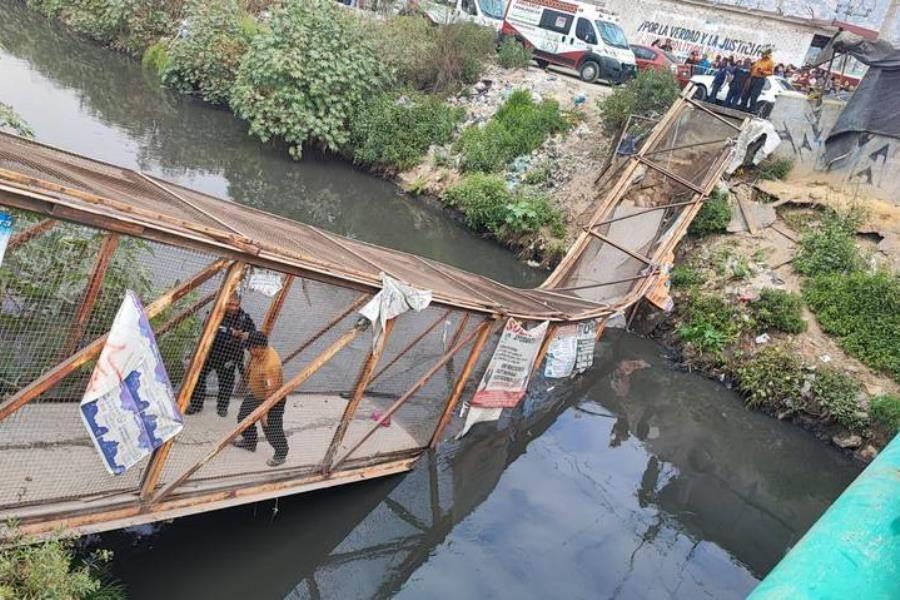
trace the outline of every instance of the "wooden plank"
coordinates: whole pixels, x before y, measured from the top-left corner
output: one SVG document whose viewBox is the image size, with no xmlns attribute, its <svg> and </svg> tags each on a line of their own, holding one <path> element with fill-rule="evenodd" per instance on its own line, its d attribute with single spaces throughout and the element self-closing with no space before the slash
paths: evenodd
<svg viewBox="0 0 900 600">
<path fill-rule="evenodd" d="M 7 252 L 11 251 L 25 244 L 31 240 L 44 234 L 51 230 L 58 224 L 57 220 L 48 218 L 40 221 L 28 229 L 17 233 L 10 237 L 7 247 Z"/>
<path fill-rule="evenodd" d="M 299 347 L 289 354 L 283 359 L 282 364 L 284 365 L 295 358 L 324 335 L 331 329 L 350 314 L 367 302 L 372 297 L 368 294 L 362 294 L 344 310 L 333 318 L 324 326 L 302 343 Z"/>
<path fill-rule="evenodd" d="M 387 321 L 383 331 L 376 341 L 361 369 L 356 381 L 352 395 L 344 410 L 334 434 L 319 469 L 323 474 L 327 474 L 331 471 L 330 467 L 335 454 L 341 443 L 363 397 L 366 390 L 373 379 L 372 375 L 382 355 L 387 342 L 396 323 L 396 318 Z"/>
<path fill-rule="evenodd" d="M 182 484 L 192 475 L 210 461 L 239 435 L 269 412 L 273 406 L 306 381 L 333 358 L 339 352 L 361 334 L 368 326 L 368 321 L 362 318 L 355 326 L 345 333 L 309 363 L 306 367 L 267 398 L 229 433 L 224 436 L 206 456 L 185 471 L 174 481 L 153 497 L 149 504 L 157 504 Z"/>
<path fill-rule="evenodd" d="M 63 357 L 70 356 L 77 348 L 82 338 L 89 319 L 100 293 L 107 269 L 111 263 L 120 240 L 119 234 L 113 233 L 106 233 L 103 238 L 96 260 L 83 295 L 73 319 L 73 323 L 66 341 L 63 346 L 61 356 Z"/>
<path fill-rule="evenodd" d="M 444 431 L 449 423 L 461 397 L 470 376 L 492 331 L 494 324 L 494 319 L 485 319 L 479 327 L 478 335 L 459 376 L 449 396 L 444 410 L 433 433 L 429 445 L 430 449 L 436 448 Z"/>
<path fill-rule="evenodd" d="M 180 313 L 167 321 L 154 331 L 156 336 L 158 338 L 176 327 L 186 319 L 197 312 L 215 299 L 217 293 L 213 292 L 195 302 Z"/>
<path fill-rule="evenodd" d="M 192 396 L 220 324 L 225 314 L 226 306 L 241 282 L 246 269 L 246 264 L 237 262 L 230 266 L 220 287 L 214 304 L 207 319 L 188 368 L 185 374 L 176 399 L 177 406 L 183 414 Z M 140 489 L 140 500 L 147 500 L 155 489 L 174 440 L 169 439 L 153 453 L 143 478 Z"/>
<path fill-rule="evenodd" d="M 360 447 L 410 398 L 416 393 L 465 345 L 480 331 L 476 328 L 447 352 L 424 374 L 414 383 L 412 387 L 393 403 L 376 421 L 375 425 L 348 451 L 331 466 L 332 470 L 336 470 L 343 463 Z"/>
<path fill-rule="evenodd" d="M 650 208 L 626 215 L 606 219 L 592 226 L 592 229 L 620 221 L 625 220 L 646 214 L 666 209 L 687 206 L 703 201 L 702 199 L 700 200 L 695 200 L 666 204 Z M 563 288 L 557 288 L 558 290 Z"/>
<path fill-rule="evenodd" d="M 588 233 L 594 237 L 607 244 L 649 265 L 653 265 L 654 264 L 651 259 L 635 252 L 620 245 L 616 242 L 603 235 L 589 229 Z"/>
<path fill-rule="evenodd" d="M 278 318 L 295 279 L 294 275 L 289 275 L 285 274 L 282 287 L 273 300 L 264 318 L 261 330 L 266 336 L 270 336 L 273 328 Z"/>
<path fill-rule="evenodd" d="M 9 398 L 0 407 L 0 422 L 29 402 L 49 390 L 69 375 L 98 356 L 108 336 L 102 335 L 67 359 L 63 361 Z M 211 278 L 228 265 L 230 261 L 218 259 L 187 281 L 166 292 L 145 308 L 148 319 L 152 319 L 185 295 Z"/>
</svg>

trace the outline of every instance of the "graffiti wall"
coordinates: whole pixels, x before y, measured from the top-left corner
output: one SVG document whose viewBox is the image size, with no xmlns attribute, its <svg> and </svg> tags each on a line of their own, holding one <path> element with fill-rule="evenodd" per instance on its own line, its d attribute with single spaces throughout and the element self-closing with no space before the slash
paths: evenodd
<svg viewBox="0 0 900 600">
<path fill-rule="evenodd" d="M 816 29 L 806 25 L 726 8 L 711 7 L 671 0 L 608 0 L 608 7 L 620 16 L 623 29 L 632 44 L 650 45 L 655 40 L 671 40 L 675 54 L 683 58 L 695 50 L 712 58 L 719 54 L 754 59 L 758 57 L 766 46 L 773 46 L 775 61 L 802 66 Z"/>
<path fill-rule="evenodd" d="M 900 139 L 870 134 L 862 135 L 848 155 L 828 165 L 824 160 L 825 141 L 844 106 L 844 102 L 826 99 L 820 106 L 803 98 L 783 96 L 777 101 L 770 117 L 782 141 L 775 154 L 793 159 L 795 164 L 793 173 L 801 176 L 814 174 L 841 184 L 859 185 L 861 190 L 868 194 L 899 205 L 900 197 L 897 192 L 900 187 Z"/>
</svg>

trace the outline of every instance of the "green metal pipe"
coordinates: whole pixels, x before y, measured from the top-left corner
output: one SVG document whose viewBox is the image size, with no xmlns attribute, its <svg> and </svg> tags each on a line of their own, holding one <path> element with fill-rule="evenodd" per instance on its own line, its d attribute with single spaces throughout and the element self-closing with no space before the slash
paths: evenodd
<svg viewBox="0 0 900 600">
<path fill-rule="evenodd" d="M 794 600 L 836 598 L 856 598 L 870 600 L 900 598 L 900 435 L 898 435 L 840 496 L 799 542 L 749 596 L 751 600 L 789 599 Z"/>
</svg>

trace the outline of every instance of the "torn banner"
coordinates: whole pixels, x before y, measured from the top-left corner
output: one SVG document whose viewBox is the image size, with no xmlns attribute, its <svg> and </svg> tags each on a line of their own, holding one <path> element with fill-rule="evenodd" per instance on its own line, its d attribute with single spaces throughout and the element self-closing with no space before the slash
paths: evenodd
<svg viewBox="0 0 900 600">
<path fill-rule="evenodd" d="M 497 420 L 503 408 L 515 407 L 525 394 L 536 357 L 547 331 L 548 321 L 529 330 L 525 329 L 520 322 L 509 318 L 488 366 L 471 402 L 464 427 L 458 437 L 463 437 L 476 422 Z"/>
<path fill-rule="evenodd" d="M 3 260 L 7 248 L 8 242 L 11 236 L 15 220 L 13 216 L 5 212 L 0 211 L 0 265 L 2 265 Z"/>
<path fill-rule="evenodd" d="M 593 319 L 559 327 L 553 339 L 548 346 L 544 375 L 549 378 L 565 378 L 570 376 L 574 373 L 581 373 L 592 365 L 597 333 L 597 321 Z"/>
<path fill-rule="evenodd" d="M 175 397 L 151 327 L 138 297 L 129 289 L 116 315 L 80 405 L 82 418 L 101 457 L 108 472 L 114 475 L 121 474 L 180 432 L 183 426 L 183 418 L 177 407 Z"/>
<path fill-rule="evenodd" d="M 396 279 L 381 272 L 382 290 L 371 299 L 359 312 L 373 324 L 373 348 L 388 320 L 410 310 L 419 311 L 424 310 L 432 301 L 432 292 L 427 290 L 421 290 L 405 284 Z"/>
</svg>

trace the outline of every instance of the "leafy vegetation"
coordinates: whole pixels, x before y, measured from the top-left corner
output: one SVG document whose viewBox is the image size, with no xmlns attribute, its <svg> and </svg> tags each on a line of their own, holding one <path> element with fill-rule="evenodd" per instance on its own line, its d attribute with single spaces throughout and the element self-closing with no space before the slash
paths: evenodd
<svg viewBox="0 0 900 600">
<path fill-rule="evenodd" d="M 799 295 L 782 290 L 771 288 L 766 288 L 760 291 L 759 298 L 751 303 L 751 307 L 754 319 L 760 330 L 767 329 L 775 329 L 787 333 L 796 334 L 805 331 L 808 323 L 802 317 L 803 300 Z"/>
<path fill-rule="evenodd" d="M 498 49 L 497 56 L 498 61 L 501 66 L 508 69 L 514 69 L 525 68 L 530 64 L 532 57 L 532 52 L 513 37 L 509 36 L 505 36 L 502 40 Z"/>
<path fill-rule="evenodd" d="M 444 199 L 449 205 L 459 208 L 465 216 L 467 224 L 474 229 L 485 230 L 500 236 L 511 234 L 521 234 L 534 232 L 546 226 L 556 235 L 562 235 L 564 231 L 561 213 L 551 205 L 546 196 L 525 191 L 512 192 L 507 188 L 505 180 L 500 176 L 476 173 L 467 176 L 446 191 Z"/>
<path fill-rule="evenodd" d="M 677 265 L 671 270 L 670 277 L 671 285 L 675 288 L 689 288 L 699 286 L 706 282 L 706 277 L 702 271 L 689 265 Z"/>
<path fill-rule="evenodd" d="M 813 385 L 813 391 L 815 398 L 822 408 L 826 409 L 834 420 L 845 427 L 852 429 L 858 429 L 865 425 L 867 421 L 866 415 L 859 405 L 858 400 L 860 393 L 860 387 L 851 377 L 835 369 L 824 369 L 817 373 Z"/>
<path fill-rule="evenodd" d="M 546 99 L 537 104 L 526 89 L 514 91 L 485 126 L 471 126 L 464 131 L 457 145 L 462 155 L 462 168 L 466 171 L 492 172 L 500 170 L 516 157 L 529 153 L 538 148 L 549 135 L 566 130 L 569 125 L 560 112 L 558 102 Z"/>
<path fill-rule="evenodd" d="M 793 167 L 794 163 L 793 159 L 781 157 L 769 157 L 761 162 L 755 169 L 760 179 L 771 180 L 785 180 Z"/>
<path fill-rule="evenodd" d="M 731 218 L 731 207 L 728 192 L 717 187 L 703 204 L 688 228 L 690 234 L 700 236 L 725 232 Z"/>
<path fill-rule="evenodd" d="M 458 23 L 436 27 L 421 16 L 396 16 L 388 19 L 376 27 L 369 26 L 378 55 L 394 73 L 400 85 L 436 94 L 449 94 L 477 81 L 487 62 L 494 53 L 494 30 L 469 23 Z"/>
<path fill-rule="evenodd" d="M 386 92 L 375 96 L 360 107 L 351 121 L 349 145 L 352 149 L 353 158 L 358 162 L 384 168 L 408 169 L 418 164 L 424 154 L 432 144 L 443 144 L 449 142 L 456 126 L 463 116 L 461 109 L 451 107 L 438 98 L 417 93 L 401 94 Z"/>
<path fill-rule="evenodd" d="M 845 273 L 860 268 L 862 261 L 855 243 L 856 222 L 854 218 L 831 215 L 824 219 L 821 228 L 807 233 L 801 238 L 800 249 L 794 262 L 797 271 L 808 276 L 814 276 L 830 273 Z"/>
<path fill-rule="evenodd" d="M 668 71 L 648 69 L 638 73 L 636 77 L 624 85 L 619 87 L 610 95 L 598 102 L 601 112 L 601 118 L 607 131 L 612 134 L 622 128 L 631 114 L 652 118 L 663 114 L 677 98 L 680 92 L 679 84 L 673 74 Z"/>
<path fill-rule="evenodd" d="M 552 175 L 552 165 L 548 162 L 544 162 L 537 165 L 528 170 L 523 178 L 523 183 L 530 185 L 539 185 L 549 181 Z"/>
<path fill-rule="evenodd" d="M 26 122 L 14 111 L 12 107 L 0 102 L 0 130 L 9 130 L 21 136 L 30 138 L 34 137 L 34 132 Z"/>
<path fill-rule="evenodd" d="M 900 432 L 900 397 L 893 395 L 887 394 L 874 397 L 870 401 L 870 416 L 872 420 L 887 429 L 890 434 Z"/>
<path fill-rule="evenodd" d="M 849 353 L 873 368 L 886 373 L 900 382 L 900 286 L 900 278 L 884 271 L 872 273 L 857 271 L 849 274 L 827 273 L 808 279 L 804 286 L 804 297 L 824 331 L 836 337 L 840 345 Z"/>
<path fill-rule="evenodd" d="M 251 132 L 265 141 L 277 136 L 287 141 L 292 155 L 299 158 L 304 145 L 313 143 L 335 151 L 347 144 L 350 138 L 349 121 L 355 110 L 387 83 L 388 76 L 357 16 L 339 8 L 332 0 L 285 0 L 272 14 L 269 28 L 256 35 L 238 70 L 230 102 L 238 115 L 249 121 Z"/>
<path fill-rule="evenodd" d="M 787 408 L 798 409 L 803 407 L 802 389 L 804 384 L 803 366 L 796 355 L 783 348 L 773 345 L 764 348 L 756 354 L 742 359 L 735 369 L 739 389 L 745 396 L 748 405 L 755 407 L 766 405 L 774 409 Z"/>
<path fill-rule="evenodd" d="M 196 93 L 205 100 L 212 103 L 228 103 L 236 72 L 250 40 L 242 24 L 239 0 L 192 0 L 187 11 L 186 25 L 179 34 L 169 45 L 166 51 L 164 64 L 159 66 L 163 82 L 182 93 Z M 159 50 L 154 50 L 153 60 L 160 61 Z"/>
<path fill-rule="evenodd" d="M 12 540 L 14 545 L 0 551 L 0 598 L 22 600 L 118 600 L 126 597 L 123 587 L 111 582 L 105 574 L 106 564 L 111 560 L 112 552 L 99 550 L 84 558 L 76 559 L 73 540 L 58 539 L 32 544 L 19 537 Z"/>
<path fill-rule="evenodd" d="M 679 338 L 702 354 L 710 352 L 717 353 L 723 350 L 726 345 L 735 341 L 743 331 L 746 326 L 735 304 L 726 302 L 723 298 L 710 294 L 691 292 L 685 297 L 680 310 L 682 317 L 681 322 L 676 331 Z"/>
</svg>

